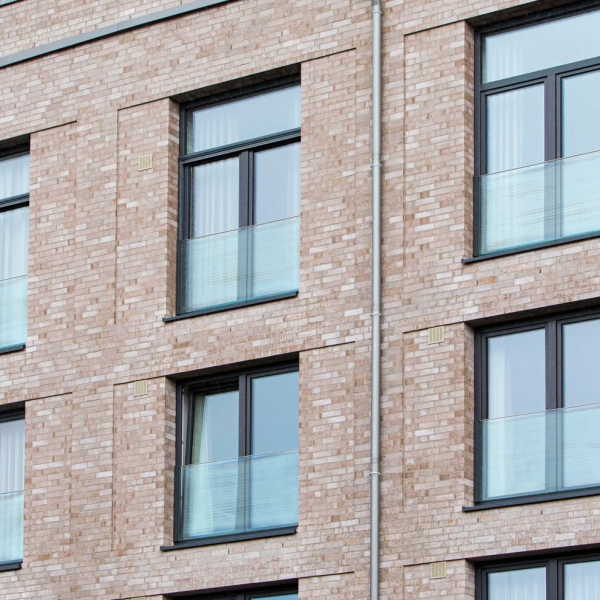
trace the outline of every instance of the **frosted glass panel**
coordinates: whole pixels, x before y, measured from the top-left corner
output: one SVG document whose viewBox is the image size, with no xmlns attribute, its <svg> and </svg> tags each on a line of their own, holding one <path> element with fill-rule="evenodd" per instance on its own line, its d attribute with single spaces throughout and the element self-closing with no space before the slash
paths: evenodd
<svg viewBox="0 0 600 600">
<path fill-rule="evenodd" d="M 597 33 L 600 29 L 600 10 L 571 17 L 493 35 L 485 36 L 484 41 L 483 82 L 489 82 L 516 76 L 600 56 L 600 38 Z"/>
<path fill-rule="evenodd" d="M 182 537 L 186 539 L 247 532 L 294 526 L 298 524 L 299 481 L 298 476 L 298 450 L 245 457 L 224 461 L 189 465 L 181 468 L 182 492 Z"/>
<path fill-rule="evenodd" d="M 532 569 L 522 569 L 488 574 L 488 596 L 489 600 L 546 600 L 546 568 L 534 568 Z"/>
<path fill-rule="evenodd" d="M 184 313 L 293 292 L 299 289 L 300 217 L 243 228 L 219 234 L 181 241 L 180 255 L 182 272 L 180 295 L 181 302 L 180 311 Z"/>
<path fill-rule="evenodd" d="M 24 496 L 23 492 L 16 492 L 14 493 L 0 494 L 0 563 L 20 561 L 23 557 L 23 526 Z"/>
<path fill-rule="evenodd" d="M 30 156 L 27 154 L 16 157 L 0 160 L 0 200 L 22 195 L 29 193 L 30 177 Z"/>
<path fill-rule="evenodd" d="M 301 86 L 296 86 L 200 110 L 193 113 L 192 128 L 187 152 L 195 152 L 232 144 L 298 128 L 301 123 Z"/>
<path fill-rule="evenodd" d="M 600 561 L 587 562 L 568 564 L 564 566 L 564 600 L 600 600 Z"/>
</svg>

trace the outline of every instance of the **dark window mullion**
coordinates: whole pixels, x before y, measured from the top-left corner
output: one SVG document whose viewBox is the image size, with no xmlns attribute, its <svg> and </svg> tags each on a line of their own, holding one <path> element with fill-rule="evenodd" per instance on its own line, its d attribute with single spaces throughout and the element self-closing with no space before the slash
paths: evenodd
<svg viewBox="0 0 600 600">
<path fill-rule="evenodd" d="M 236 528 L 239 531 L 247 531 L 248 491 L 248 474 L 249 468 L 246 451 L 247 443 L 248 421 L 248 402 L 247 385 L 248 377 L 242 373 L 239 377 L 239 441 L 238 478 Z"/>
<path fill-rule="evenodd" d="M 557 407 L 556 388 L 557 375 L 556 350 L 557 323 L 556 319 L 550 319 L 546 326 L 546 407 L 545 432 L 546 460 L 546 492 L 557 491 L 560 480 L 558 448 L 559 440 L 559 432 Z"/>
<path fill-rule="evenodd" d="M 238 254 L 238 291 L 237 293 L 239 301 L 244 301 L 249 298 L 247 286 L 248 276 L 247 260 L 248 248 L 247 249 L 249 232 L 248 227 L 251 224 L 249 211 L 250 195 L 249 183 L 250 179 L 250 151 L 242 151 L 239 156 L 240 179 L 239 182 L 239 219 L 238 246 L 237 250 Z"/>
<path fill-rule="evenodd" d="M 547 600 L 559 600 L 559 596 L 563 596 L 559 592 L 559 580 L 562 579 L 558 570 L 562 568 L 561 562 L 553 559 L 548 562 L 546 569 L 546 583 L 547 587 L 546 592 L 546 596 Z"/>
</svg>

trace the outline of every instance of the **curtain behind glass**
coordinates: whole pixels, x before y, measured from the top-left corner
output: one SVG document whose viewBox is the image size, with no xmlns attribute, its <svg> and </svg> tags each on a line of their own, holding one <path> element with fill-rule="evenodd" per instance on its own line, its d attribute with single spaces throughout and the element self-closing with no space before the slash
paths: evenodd
<svg viewBox="0 0 600 600">
<path fill-rule="evenodd" d="M 546 600 L 546 568 L 534 568 L 532 569 L 524 569 L 494 573 L 488 573 L 488 596 L 489 600 Z M 582 595 L 578 600 L 584 600 Z"/>
<path fill-rule="evenodd" d="M 579 15 L 484 37 L 483 82 L 489 82 L 600 56 L 600 38 L 598 34 L 600 27 L 600 10 Z"/>
<path fill-rule="evenodd" d="M 564 566 L 564 600 L 600 600 L 600 561 L 578 563 L 568 564 Z"/>
<path fill-rule="evenodd" d="M 488 338 L 488 420 L 482 422 L 483 454 L 484 473 L 483 494 L 486 499 L 541 491 L 545 489 L 546 450 L 545 375 L 545 331 L 542 329 Z M 522 452 L 523 444 L 527 444 L 527 453 Z"/>
<path fill-rule="evenodd" d="M 488 96 L 486 100 L 486 176 L 481 178 L 482 234 L 482 251 L 486 252 L 533 243 L 544 239 L 544 169 L 514 170 L 544 162 L 544 85 L 535 85 Z"/>
<path fill-rule="evenodd" d="M 181 258 L 183 269 L 183 312 L 234 302 L 238 299 L 239 198 L 239 160 L 237 157 L 205 164 L 192 168 L 192 186 L 193 192 L 190 210 L 190 234 L 193 239 L 182 242 Z"/>
<path fill-rule="evenodd" d="M 192 129 L 188 144 L 187 153 L 201 151 L 299 128 L 301 121 L 301 86 L 288 88 L 196 111 L 193 115 Z"/>
<path fill-rule="evenodd" d="M 27 154 L 18 157 L 0 160 L 0 200 L 22 195 L 29 193 L 30 171 L 30 156 Z"/>
<path fill-rule="evenodd" d="M 23 419 L 0 423 L 0 563 L 8 562 L 22 559 L 23 555 L 23 503 L 24 471 L 25 423 Z"/>
</svg>

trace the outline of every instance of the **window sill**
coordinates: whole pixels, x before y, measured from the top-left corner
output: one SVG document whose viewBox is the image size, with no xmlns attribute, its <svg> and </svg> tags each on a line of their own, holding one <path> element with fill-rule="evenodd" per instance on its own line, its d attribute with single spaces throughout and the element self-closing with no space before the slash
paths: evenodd
<svg viewBox="0 0 600 600">
<path fill-rule="evenodd" d="M 296 533 L 297 526 L 284 528 L 257 531 L 253 532 L 228 535 L 208 538 L 194 539 L 178 542 L 171 546 L 161 546 L 160 550 L 164 552 L 197 547 L 221 544 L 233 542 L 243 541 L 273 537 L 292 535 Z"/>
<path fill-rule="evenodd" d="M 250 306 L 286 299 L 293 298 L 298 295 L 298 291 L 294 291 L 274 296 L 263 297 L 243 302 L 221 305 L 204 309 L 170 317 L 164 317 L 162 322 L 167 323 L 209 314 L 217 313 Z"/>
<path fill-rule="evenodd" d="M 514 255 L 531 251 L 548 248 L 556 246 L 588 240 L 600 237 L 600 232 L 596 232 L 545 242 L 494 252 L 479 256 L 462 259 L 462 264 L 468 264 L 490 260 L 497 258 Z"/>
<path fill-rule="evenodd" d="M 10 353 L 17 352 L 24 350 L 26 346 L 25 344 L 17 344 L 19 345 L 7 346 L 9 347 L 0 348 L 0 354 L 6 354 Z"/>
<path fill-rule="evenodd" d="M 14 561 L 16 562 L 6 563 L 0 563 L 0 572 L 6 571 L 19 570 L 22 568 L 22 561 Z"/>
<path fill-rule="evenodd" d="M 463 507 L 462 512 L 471 512 L 499 508 L 541 503 L 553 501 L 565 500 L 600 495 L 600 487 L 595 487 L 591 488 L 586 488 L 575 490 L 535 495 L 500 499 L 480 502 L 471 507 Z"/>
</svg>

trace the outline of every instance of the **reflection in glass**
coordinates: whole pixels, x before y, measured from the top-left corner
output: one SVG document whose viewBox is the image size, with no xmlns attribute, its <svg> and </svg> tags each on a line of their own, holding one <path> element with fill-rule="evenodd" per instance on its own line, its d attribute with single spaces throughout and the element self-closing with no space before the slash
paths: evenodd
<svg viewBox="0 0 600 600">
<path fill-rule="evenodd" d="M 488 419 L 540 412 L 546 409 L 545 375 L 545 329 L 533 330 L 488 338 Z"/>
<path fill-rule="evenodd" d="M 255 174 L 254 181 L 254 224 L 269 222 L 300 215 L 300 142 L 255 153 L 254 159 Z"/>
<path fill-rule="evenodd" d="M 564 600 L 600 600 L 600 561 L 585 562 L 568 564 L 564 565 Z"/>
<path fill-rule="evenodd" d="M 193 115 L 191 133 L 188 137 L 188 153 L 201 151 L 299 128 L 301 121 L 301 86 L 296 86 L 196 111 Z"/>
<path fill-rule="evenodd" d="M 489 82 L 516 76 L 570 63 L 600 56 L 600 37 L 596 34 L 600 29 L 600 10 L 532 26 L 516 29 L 503 33 L 486 36 L 484 42 L 483 81 Z"/>
<path fill-rule="evenodd" d="M 488 596 L 489 600 L 546 600 L 546 569 L 542 567 L 540 568 L 522 569 L 492 573 L 488 573 Z"/>
<path fill-rule="evenodd" d="M 598 359 L 600 355 L 600 318 L 562 325 L 563 347 L 563 407 L 570 407 L 595 403 L 600 403 L 600 369 L 598 369 Z"/>
</svg>

